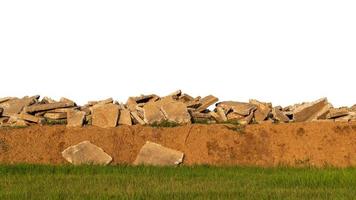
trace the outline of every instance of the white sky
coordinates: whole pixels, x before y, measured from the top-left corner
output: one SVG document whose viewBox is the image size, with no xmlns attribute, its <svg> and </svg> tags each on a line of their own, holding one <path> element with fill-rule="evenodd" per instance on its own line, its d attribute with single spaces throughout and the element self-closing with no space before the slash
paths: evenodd
<svg viewBox="0 0 356 200">
<path fill-rule="evenodd" d="M 96 100 L 111 97 L 124 103 L 128 96 L 150 93 L 165 95 L 178 89 L 195 96 L 213 94 L 224 100 L 247 101 L 250 97 L 284 106 L 298 102 L 314 100 L 326 96 L 336 106 L 356 104 L 356 0 L 303 0 L 293 1 L 283 0 L 213 1 L 205 0 L 201 1 L 187 0 L 172 1 L 166 0 L 121 1 L 63 0 L 59 1 L 17 0 L 0 0 L 0 79 L 1 83 L 0 96 L 21 96 L 38 94 L 55 98 L 63 96 L 70 98 L 81 104 L 89 100 Z"/>
</svg>

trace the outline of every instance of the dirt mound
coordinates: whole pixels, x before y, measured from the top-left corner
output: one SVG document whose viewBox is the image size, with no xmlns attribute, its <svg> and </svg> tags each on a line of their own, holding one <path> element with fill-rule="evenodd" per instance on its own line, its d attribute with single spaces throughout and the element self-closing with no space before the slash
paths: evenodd
<svg viewBox="0 0 356 200">
<path fill-rule="evenodd" d="M 155 128 L 148 126 L 122 126 L 107 129 L 90 126 L 82 128 L 67 128 L 63 125 L 53 126 L 33 126 L 21 129 L 0 129 L 0 163 L 31 163 L 54 164 L 63 164 L 68 163 L 61 157 L 61 152 L 69 146 L 87 140 L 100 147 L 114 158 L 112 164 L 131 164 L 135 159 L 141 147 L 148 141 L 152 141 L 185 153 L 184 165 L 208 164 L 213 165 L 242 165 L 275 166 L 279 165 L 302 166 L 308 165 L 317 166 L 335 166 L 339 167 L 356 166 L 356 122 L 349 123 L 345 122 L 310 122 L 305 123 L 271 124 L 249 125 L 242 129 L 229 127 L 225 125 L 189 125 L 172 128 Z"/>
</svg>

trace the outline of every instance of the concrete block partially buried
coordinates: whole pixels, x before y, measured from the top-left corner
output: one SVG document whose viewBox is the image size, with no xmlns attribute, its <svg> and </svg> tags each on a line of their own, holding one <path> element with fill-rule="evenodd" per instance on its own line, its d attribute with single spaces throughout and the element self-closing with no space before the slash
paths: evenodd
<svg viewBox="0 0 356 200">
<path fill-rule="evenodd" d="M 184 153 L 179 151 L 168 148 L 163 146 L 159 144 L 148 141 L 147 141 L 145 145 L 142 147 L 133 164 L 136 165 L 144 165 L 165 166 L 171 166 L 178 165 L 183 162 L 184 154 Z"/>
<path fill-rule="evenodd" d="M 105 154 L 104 150 L 88 141 L 84 141 L 80 143 L 69 147 L 62 152 L 62 156 L 69 162 L 75 165 L 88 164 L 102 165 L 106 165 L 110 163 L 112 161 L 112 157 L 106 153 Z"/>
</svg>

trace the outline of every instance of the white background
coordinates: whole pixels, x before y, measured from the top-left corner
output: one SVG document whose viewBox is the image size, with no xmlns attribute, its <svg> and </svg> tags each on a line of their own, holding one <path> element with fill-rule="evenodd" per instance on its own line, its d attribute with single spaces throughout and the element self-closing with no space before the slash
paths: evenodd
<svg viewBox="0 0 356 200">
<path fill-rule="evenodd" d="M 294 103 L 313 100 L 326 96 L 336 106 L 346 105 L 350 106 L 356 103 L 356 1 L 336 0 L 307 0 L 289 1 L 285 0 L 209 1 L 179 0 L 145 1 L 97 1 L 85 0 L 37 1 L 0 0 L 0 79 L 1 83 L 0 96 L 21 96 L 38 94 L 55 98 L 66 96 L 82 104 L 89 100 L 111 97 L 124 103 L 128 96 L 151 93 L 165 95 L 177 89 L 181 89 L 194 96 L 213 94 L 224 100 L 248 101 L 249 97 L 285 106 Z"/>
</svg>

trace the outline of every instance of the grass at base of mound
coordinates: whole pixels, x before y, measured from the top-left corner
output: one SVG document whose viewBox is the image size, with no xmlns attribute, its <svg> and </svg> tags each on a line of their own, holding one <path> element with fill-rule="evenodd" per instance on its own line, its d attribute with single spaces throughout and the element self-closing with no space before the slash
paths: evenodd
<svg viewBox="0 0 356 200">
<path fill-rule="evenodd" d="M 356 168 L 339 169 L 331 168 L 320 169 L 308 168 L 268 168 L 246 167 L 213 167 L 207 166 L 183 167 L 147 167 L 141 166 L 137 167 L 127 166 L 75 166 L 15 165 L 0 165 L 0 199 L 131 199 L 259 199 L 354 199 L 356 195 Z"/>
</svg>

